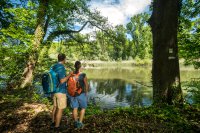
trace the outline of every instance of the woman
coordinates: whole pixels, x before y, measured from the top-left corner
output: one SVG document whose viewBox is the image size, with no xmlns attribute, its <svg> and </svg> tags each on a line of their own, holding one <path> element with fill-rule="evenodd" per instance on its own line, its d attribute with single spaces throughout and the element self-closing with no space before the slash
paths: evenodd
<svg viewBox="0 0 200 133">
<path fill-rule="evenodd" d="M 74 66 L 75 68 L 75 70 L 72 75 L 74 75 L 75 79 L 76 79 L 78 84 L 77 86 L 80 86 L 81 90 L 77 95 L 77 92 L 75 96 L 73 96 L 69 94 L 70 102 L 71 106 L 73 110 L 74 127 L 77 128 L 82 128 L 83 126 L 83 120 L 85 113 L 85 111 L 87 107 L 87 98 L 88 88 L 88 84 L 86 74 L 81 72 L 81 63 L 80 61 L 76 61 Z M 80 113 L 78 117 L 78 110 L 80 107 Z M 68 89 L 68 94 L 69 92 L 69 87 Z M 79 116 L 79 120 L 78 118 Z"/>
</svg>

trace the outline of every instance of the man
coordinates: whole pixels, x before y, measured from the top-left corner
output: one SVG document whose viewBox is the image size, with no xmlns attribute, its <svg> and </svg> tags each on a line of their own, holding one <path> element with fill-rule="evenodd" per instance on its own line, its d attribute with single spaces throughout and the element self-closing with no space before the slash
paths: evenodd
<svg viewBox="0 0 200 133">
<path fill-rule="evenodd" d="M 59 54 L 58 57 L 58 63 L 53 66 L 52 69 L 58 74 L 58 78 L 60 82 L 58 91 L 54 93 L 53 100 L 53 104 L 52 117 L 52 121 L 51 128 L 54 128 L 54 130 L 59 130 L 60 126 L 60 122 L 62 117 L 63 109 L 66 108 L 67 101 L 66 94 L 66 83 L 71 74 L 70 73 L 67 77 L 66 74 L 66 70 L 64 66 L 66 58 L 65 54 Z"/>
</svg>

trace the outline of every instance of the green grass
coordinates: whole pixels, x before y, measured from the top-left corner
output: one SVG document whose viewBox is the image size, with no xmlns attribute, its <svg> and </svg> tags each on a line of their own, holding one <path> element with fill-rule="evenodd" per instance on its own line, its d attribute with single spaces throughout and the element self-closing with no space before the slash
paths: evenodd
<svg viewBox="0 0 200 133">
<path fill-rule="evenodd" d="M 199 127 L 199 120 L 200 116 L 199 112 L 200 110 L 191 106 L 186 105 L 182 108 L 178 108 L 173 106 L 161 105 L 160 107 L 156 106 L 144 107 L 122 108 L 117 109 L 104 112 L 101 113 L 97 115 L 93 115 L 85 120 L 89 123 L 93 123 L 94 126 L 86 127 L 90 130 L 87 131 L 92 131 L 94 130 L 98 132 L 110 131 L 113 132 L 167 132 L 195 132 L 200 130 Z"/>
<path fill-rule="evenodd" d="M 102 111 L 98 106 L 94 106 L 90 103 L 86 111 L 86 116 L 84 121 L 85 127 L 79 130 L 75 130 L 73 126 L 73 122 L 71 114 L 71 109 L 65 109 L 62 123 L 64 123 L 64 125 L 68 124 L 68 128 L 64 129 L 63 128 L 63 132 L 123 132 L 200 132 L 200 124 L 199 120 L 200 116 L 200 110 L 199 106 L 195 106 L 187 104 L 184 104 L 184 106 L 180 107 L 171 106 L 162 104 L 157 106 L 153 105 L 149 107 L 137 107 L 119 108 L 112 110 Z M 17 132 L 21 130 L 15 128 L 24 123 L 29 123 L 27 132 L 49 132 L 50 130 L 49 126 L 51 122 L 51 118 L 50 114 L 52 105 L 51 99 L 43 98 L 32 90 L 24 89 L 18 89 L 20 90 L 5 91 L 7 92 L 2 91 L 0 94 L 0 100 L 1 110 L 0 114 L 1 118 L 0 121 L 3 122 L 2 130 L 1 131 L 13 131 Z M 49 106 L 48 110 L 42 110 L 42 108 L 45 105 Z M 38 108 L 41 108 L 39 111 Z"/>
</svg>

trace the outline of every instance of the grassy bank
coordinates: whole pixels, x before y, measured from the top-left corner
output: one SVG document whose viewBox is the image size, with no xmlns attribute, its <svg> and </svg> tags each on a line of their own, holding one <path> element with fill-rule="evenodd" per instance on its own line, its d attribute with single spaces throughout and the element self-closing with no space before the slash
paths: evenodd
<svg viewBox="0 0 200 133">
<path fill-rule="evenodd" d="M 200 132 L 200 110 L 198 106 L 185 105 L 179 109 L 173 106 L 160 105 L 162 106 L 139 107 L 127 108 L 121 108 L 113 110 L 101 111 L 97 106 L 91 106 L 87 109 L 86 118 L 84 122 L 86 126 L 82 129 L 73 129 L 73 122 L 71 117 L 71 113 L 70 109 L 66 109 L 62 121 L 62 126 L 64 126 L 61 132 L 126 132 Z M 47 98 L 42 98 L 32 90 L 25 90 L 20 89 L 16 90 L 6 91 L 1 91 L 0 96 L 0 132 L 42 132 L 42 133 L 51 131 L 50 128 L 51 119 L 50 114 L 52 106 L 51 100 L 45 99 Z M 65 127 L 68 125 L 68 128 Z"/>
<path fill-rule="evenodd" d="M 140 60 L 124 61 L 82 61 L 82 62 L 86 68 L 90 68 L 99 67 L 103 68 L 105 67 L 109 67 L 109 68 L 113 67 L 117 68 L 116 67 L 124 68 L 122 67 L 127 67 L 142 66 L 151 66 L 152 62 L 150 59 L 143 59 L 145 60 Z"/>
<path fill-rule="evenodd" d="M 138 59 L 134 59 L 136 60 L 124 61 L 108 61 L 92 60 L 83 60 L 81 61 L 84 67 L 87 68 L 125 68 L 142 67 L 147 67 L 151 68 L 152 64 L 152 60 L 150 59 L 142 59 L 144 60 Z M 180 61 L 179 59 L 180 69 L 183 70 L 194 70 L 194 67 L 191 65 L 187 65 L 187 67 L 184 63 L 184 61 L 182 58 Z M 69 61 L 67 66 L 69 66 L 73 68 L 74 61 Z"/>
</svg>

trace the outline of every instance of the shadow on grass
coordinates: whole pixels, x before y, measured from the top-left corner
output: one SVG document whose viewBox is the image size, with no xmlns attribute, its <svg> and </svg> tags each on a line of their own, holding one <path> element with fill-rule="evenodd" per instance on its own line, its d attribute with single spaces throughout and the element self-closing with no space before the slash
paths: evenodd
<svg viewBox="0 0 200 133">
<path fill-rule="evenodd" d="M 0 132 L 11 132 L 16 130 L 19 131 L 25 130 L 27 123 L 28 125 L 27 119 L 30 119 L 31 111 L 32 110 L 31 107 L 25 106 L 24 107 L 25 102 L 27 104 L 32 102 L 33 91 L 30 90 L 32 89 L 29 89 L 25 88 L 27 89 L 22 89 L 4 90 L 0 90 Z"/>
<path fill-rule="evenodd" d="M 91 112 L 88 116 L 84 121 L 85 125 L 83 129 L 74 129 L 72 117 L 65 114 L 62 119 L 61 126 L 61 132 L 79 132 L 83 133 L 94 132 L 200 132 L 200 127 L 199 120 L 200 116 L 199 109 L 191 106 L 187 106 L 182 108 L 177 108 L 173 106 L 167 106 L 163 105 L 162 107 L 155 107 L 153 106 L 141 108 L 137 107 L 131 108 L 127 108 L 112 110 L 95 114 L 95 109 L 88 108 L 85 112 Z M 49 109 L 45 110 L 46 105 L 38 102 L 34 100 L 34 94 L 31 90 L 25 89 L 17 89 L 19 90 L 14 90 L 0 93 L 0 132 L 24 132 L 31 133 L 29 132 L 38 133 L 49 133 L 54 131 L 50 127 L 51 122 L 51 118 Z"/>
<path fill-rule="evenodd" d="M 27 132 L 42 133 L 48 133 L 52 131 L 54 131 L 50 129 L 51 119 L 50 114 L 49 116 L 49 112 L 47 112 L 43 111 L 43 112 L 38 113 L 31 121 L 29 124 L 29 128 Z"/>
</svg>

